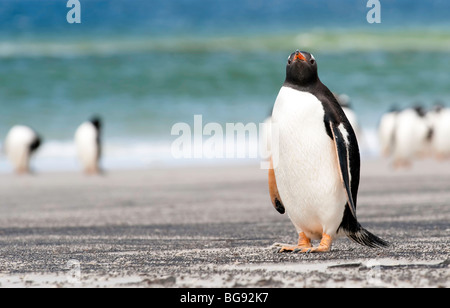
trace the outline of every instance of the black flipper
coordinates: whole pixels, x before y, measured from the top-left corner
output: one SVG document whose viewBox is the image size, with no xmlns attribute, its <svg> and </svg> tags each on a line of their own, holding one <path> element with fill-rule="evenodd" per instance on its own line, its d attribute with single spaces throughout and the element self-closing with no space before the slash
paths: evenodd
<svg viewBox="0 0 450 308">
<path fill-rule="evenodd" d="M 352 186 L 357 190 L 357 186 L 354 181 L 359 181 L 359 177 L 357 180 L 352 177 L 351 169 L 357 166 L 351 166 L 351 161 L 357 161 L 358 165 L 357 167 L 359 170 L 359 159 L 351 159 L 351 155 L 356 156 L 355 149 L 351 148 L 349 139 L 354 132 L 350 132 L 343 126 L 348 135 L 344 136 L 341 130 L 334 124 L 330 121 L 330 127 L 335 145 L 341 174 L 343 183 L 347 193 L 348 199 L 345 210 L 343 220 L 340 226 L 348 237 L 352 240 L 362 245 L 374 248 L 388 246 L 387 242 L 376 236 L 365 229 L 359 224 L 356 218 L 356 195 L 357 191 L 352 192 Z"/>
<path fill-rule="evenodd" d="M 353 217 L 356 219 L 356 206 L 353 197 L 351 189 L 351 182 L 349 150 L 348 137 L 346 141 L 346 139 L 338 127 L 337 127 L 332 123 L 330 123 L 330 127 L 333 135 L 339 164 L 341 177 L 347 193 L 348 201 L 348 206 Z"/>
</svg>

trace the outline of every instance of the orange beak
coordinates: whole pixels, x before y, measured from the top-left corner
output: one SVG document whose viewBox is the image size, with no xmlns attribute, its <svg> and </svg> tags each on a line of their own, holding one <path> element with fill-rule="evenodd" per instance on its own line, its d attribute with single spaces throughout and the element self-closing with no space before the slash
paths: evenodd
<svg viewBox="0 0 450 308">
<path fill-rule="evenodd" d="M 303 54 L 299 51 L 297 50 L 295 54 L 294 61 L 298 59 L 302 61 L 306 61 L 306 59 Z"/>
</svg>

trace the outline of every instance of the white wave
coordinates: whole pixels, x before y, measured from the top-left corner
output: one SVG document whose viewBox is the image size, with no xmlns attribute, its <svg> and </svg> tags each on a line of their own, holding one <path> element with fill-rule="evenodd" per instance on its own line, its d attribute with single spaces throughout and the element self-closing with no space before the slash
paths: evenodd
<svg viewBox="0 0 450 308">
<path fill-rule="evenodd" d="M 113 141 L 105 142 L 103 149 L 103 154 L 101 162 L 102 167 L 106 170 L 129 169 L 138 169 L 163 166 L 168 167 L 174 166 L 224 164 L 232 164 L 251 161 L 258 162 L 258 157 L 254 158 L 248 153 L 254 153 L 258 148 L 257 142 L 251 142 L 244 144 L 233 144 L 231 150 L 245 148 L 244 158 L 237 158 L 232 156 L 228 158 L 224 158 L 227 153 L 216 150 L 207 149 L 203 147 L 193 146 L 192 150 L 192 154 L 202 152 L 206 153 L 204 158 L 198 159 L 193 158 L 194 155 L 179 159 L 175 158 L 172 152 L 172 140 L 166 141 Z M 52 140 L 44 143 L 32 159 L 32 167 L 37 172 L 71 171 L 82 170 L 77 158 L 77 154 L 75 144 L 70 141 L 60 141 Z M 0 172 L 12 172 L 12 168 L 4 155 L 0 155 Z"/>
<path fill-rule="evenodd" d="M 205 143 L 198 145 L 192 143 L 192 155 L 178 159 L 174 157 L 172 143 L 176 138 L 174 136 L 173 140 L 159 141 L 131 140 L 118 140 L 105 142 L 103 150 L 102 165 L 105 170 L 130 169 L 138 169 L 156 167 L 174 167 L 194 165 L 220 165 L 250 163 L 258 164 L 261 160 L 259 154 L 259 140 L 248 139 L 236 144 L 236 140 L 227 146 L 207 149 Z M 71 141 L 50 140 L 44 143 L 38 151 L 32 161 L 32 166 L 37 172 L 70 171 L 82 170 L 77 158 L 75 144 Z M 376 129 L 364 129 L 359 141 L 362 159 L 373 158 L 379 156 L 379 148 Z M 12 168 L 4 155 L 0 155 L 0 172 L 12 172 Z M 196 153 L 201 153 L 200 158 L 194 158 Z"/>
<path fill-rule="evenodd" d="M 429 51 L 446 52 L 450 51 L 450 31 L 446 30 L 426 29 L 393 30 L 386 31 L 348 30 L 337 29 L 333 31 L 319 29 L 303 33 L 287 33 L 280 35 L 255 35 L 251 37 L 239 36 L 211 37 L 199 37 L 177 36 L 160 38 L 150 37 L 136 37 L 132 38 L 120 37 L 95 38 L 80 40 L 72 40 L 65 38 L 50 38 L 38 40 L 18 40 L 0 41 L 0 58 L 41 57 L 47 57 L 64 58 L 90 56 L 106 56 L 150 52 L 190 52 L 241 51 L 245 52 L 254 51 L 286 51 L 299 46 L 313 50 L 330 50 L 334 52 L 357 51 Z"/>
</svg>

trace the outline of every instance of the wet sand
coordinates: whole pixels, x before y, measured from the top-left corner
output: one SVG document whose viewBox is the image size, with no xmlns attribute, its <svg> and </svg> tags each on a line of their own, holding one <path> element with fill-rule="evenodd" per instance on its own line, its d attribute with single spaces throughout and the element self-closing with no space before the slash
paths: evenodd
<svg viewBox="0 0 450 308">
<path fill-rule="evenodd" d="M 377 250 L 360 246 L 347 239 L 337 240 L 329 254 L 278 254 L 270 246 L 276 242 L 295 243 L 297 239 L 294 228 L 286 215 L 279 215 L 270 203 L 266 181 L 266 172 L 255 166 L 237 166 L 153 169 L 138 171 L 115 171 L 100 177 L 88 177 L 75 173 L 54 173 L 22 177 L 0 174 L 0 287 L 270 287 L 450 287 L 450 163 L 441 164 L 431 161 L 418 162 L 411 170 L 392 172 L 385 161 L 364 161 L 358 204 L 358 218 L 363 226 L 391 243 L 390 248 Z"/>
</svg>

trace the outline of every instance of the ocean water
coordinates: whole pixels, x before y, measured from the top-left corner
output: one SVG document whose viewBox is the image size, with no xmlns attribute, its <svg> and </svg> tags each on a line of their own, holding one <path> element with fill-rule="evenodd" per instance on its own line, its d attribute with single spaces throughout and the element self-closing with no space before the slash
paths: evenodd
<svg viewBox="0 0 450 308">
<path fill-rule="evenodd" d="M 349 94 L 364 134 L 363 155 L 368 157 L 377 155 L 376 127 L 381 115 L 393 105 L 404 107 L 418 103 L 431 107 L 437 100 L 450 104 L 450 40 L 450 1 L 413 1 L 399 0 L 381 1 L 382 24 L 368 24 L 366 1 L 354 0 L 343 1 L 231 0 L 175 0 L 165 1 L 81 0 L 82 24 L 67 24 L 66 17 L 68 10 L 66 0 L 0 0 L 0 143 L 12 125 L 29 124 L 42 135 L 45 142 L 32 164 L 38 171 L 71 170 L 78 168 L 72 139 L 77 126 L 94 114 L 101 115 L 105 122 L 104 140 L 105 148 L 104 166 L 108 169 L 167 165 L 175 166 L 193 163 L 236 163 L 228 160 L 175 160 L 171 154 L 171 143 L 178 137 L 171 135 L 172 126 L 182 121 L 193 126 L 194 115 L 202 115 L 204 124 L 212 122 L 225 126 L 227 122 L 260 123 L 268 116 L 284 79 L 285 63 L 288 55 L 298 48 L 312 52 L 318 61 L 320 78 L 333 92 Z M 0 156 L 0 171 L 8 173 L 11 169 L 4 156 Z"/>
</svg>

